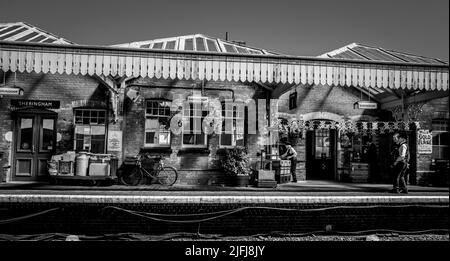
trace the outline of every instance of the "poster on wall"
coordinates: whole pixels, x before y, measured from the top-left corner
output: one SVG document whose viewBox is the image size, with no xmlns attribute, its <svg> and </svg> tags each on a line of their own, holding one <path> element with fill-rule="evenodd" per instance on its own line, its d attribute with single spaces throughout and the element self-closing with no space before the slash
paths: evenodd
<svg viewBox="0 0 450 261">
<path fill-rule="evenodd" d="M 122 131 L 109 131 L 108 134 L 108 146 L 107 150 L 110 151 L 121 151 L 122 149 Z"/>
<path fill-rule="evenodd" d="M 417 152 L 420 154 L 432 154 L 432 133 L 427 130 L 420 130 L 418 131 L 417 142 Z"/>
</svg>

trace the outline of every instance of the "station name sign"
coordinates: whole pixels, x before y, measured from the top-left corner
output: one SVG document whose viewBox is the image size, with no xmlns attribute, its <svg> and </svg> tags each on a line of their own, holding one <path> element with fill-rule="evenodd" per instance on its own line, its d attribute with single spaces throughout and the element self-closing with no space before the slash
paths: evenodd
<svg viewBox="0 0 450 261">
<path fill-rule="evenodd" d="M 11 100 L 11 105 L 18 108 L 23 107 L 31 107 L 40 108 L 55 109 L 59 109 L 60 107 L 60 101 L 48 100 L 28 100 L 18 99 L 15 99 Z"/>
<path fill-rule="evenodd" d="M 359 109 L 376 109 L 378 108 L 378 104 L 375 102 L 364 101 L 361 101 L 357 102 L 353 105 L 355 106 Z"/>
</svg>

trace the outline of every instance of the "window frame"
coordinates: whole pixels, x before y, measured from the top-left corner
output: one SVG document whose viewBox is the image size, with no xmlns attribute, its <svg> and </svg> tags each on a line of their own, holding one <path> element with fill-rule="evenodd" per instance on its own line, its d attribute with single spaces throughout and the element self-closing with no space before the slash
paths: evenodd
<svg viewBox="0 0 450 261">
<path fill-rule="evenodd" d="M 289 95 L 289 110 L 296 109 L 297 107 L 297 93 L 296 91 L 290 94 Z"/>
<path fill-rule="evenodd" d="M 181 140 L 182 148 L 207 148 L 208 146 L 208 134 L 204 133 L 201 127 L 204 118 L 208 115 L 208 111 L 203 109 L 203 105 L 201 101 L 190 101 L 185 104 L 189 106 L 189 109 L 187 110 L 184 106 L 183 109 L 182 115 L 183 119 L 183 123 L 187 123 L 190 125 L 189 128 L 192 126 L 192 128 L 191 133 L 186 134 L 185 131 L 186 126 L 183 126 L 181 136 Z M 200 134 L 204 135 L 204 140 L 203 144 L 198 144 L 197 145 L 195 140 L 194 142 L 195 144 L 186 144 L 184 143 L 185 137 L 185 135 L 198 135 L 198 133 L 193 133 L 194 127 L 194 118 L 199 118 L 198 115 L 194 115 L 195 109 L 194 111 L 194 107 L 195 103 L 200 109 L 200 129 L 201 133 Z M 189 112 L 189 114 L 187 118 L 186 117 L 186 111 L 190 111 Z M 194 136 L 194 139 L 196 139 L 196 136 Z M 204 115 L 202 114 L 207 113 Z M 192 109 L 191 107 L 192 104 Z"/>
<path fill-rule="evenodd" d="M 107 136 L 108 130 L 107 126 L 108 118 L 108 113 L 107 109 L 101 108 L 80 107 L 73 109 L 74 125 L 73 147 L 75 152 L 82 151 L 86 151 L 92 153 L 98 153 L 102 154 L 106 153 L 107 149 Z M 87 126 L 89 129 L 89 148 L 87 151 L 84 147 L 84 141 L 86 134 L 78 134 L 77 131 L 78 128 L 86 128 Z M 97 136 L 92 134 L 93 127 L 103 127 L 104 132 L 103 139 L 98 139 L 92 137 Z M 92 152 L 92 141 L 98 141 L 103 143 L 102 150 L 99 152 Z M 96 122 L 89 121 L 89 123 L 85 123 L 84 118 L 84 112 L 86 112 L 89 111 L 89 120 L 93 120 L 92 113 L 97 111 Z M 83 150 L 77 150 L 77 142 L 82 140 L 77 138 L 77 135 L 83 135 Z M 77 111 L 82 111 L 81 116 L 77 115 Z M 103 112 L 104 117 L 101 117 L 99 112 Z M 81 122 L 76 118 L 81 117 Z M 103 119 L 103 122 L 100 123 L 99 119 Z"/>
<path fill-rule="evenodd" d="M 222 108 L 222 126 L 221 133 L 219 136 L 219 148 L 233 148 L 237 146 L 237 136 L 239 135 L 237 132 L 238 120 L 242 120 L 242 124 L 243 132 L 241 135 L 243 136 L 242 141 L 243 142 L 242 146 L 245 146 L 245 106 L 246 105 L 242 104 L 241 118 L 239 115 L 239 112 L 237 106 L 232 102 L 229 103 L 233 104 L 232 109 L 231 117 L 233 122 L 232 123 L 232 129 L 233 133 L 229 134 L 225 133 L 225 125 L 226 119 L 230 117 L 229 116 L 230 110 L 226 110 L 226 102 L 221 102 Z M 231 135 L 231 145 L 226 145 L 222 144 L 222 135 Z M 228 116 L 227 114 L 228 111 Z"/>
<path fill-rule="evenodd" d="M 449 126 L 449 119 L 432 119 L 432 132 L 431 130 L 432 136 L 432 157 L 435 159 L 447 159 L 442 155 L 441 154 L 441 148 L 447 148 L 447 150 L 450 146 L 449 144 L 446 144 L 442 145 L 441 140 L 441 134 L 443 134 L 447 133 L 447 137 L 448 136 L 450 135 Z M 439 137 L 438 138 L 438 144 L 435 144 L 435 136 Z M 436 151 L 437 153 L 437 157 L 435 156 Z M 440 126 L 437 128 L 435 127 Z"/>
<path fill-rule="evenodd" d="M 159 118 L 165 117 L 169 119 L 171 115 L 170 113 L 170 109 L 172 101 L 167 99 L 155 99 L 151 98 L 153 99 L 146 99 L 145 102 L 144 126 L 144 148 L 149 148 L 162 147 L 166 148 L 171 146 L 171 132 L 169 128 L 167 131 L 163 131 L 168 133 L 168 144 L 160 143 L 159 138 L 161 127 L 158 128 L 154 135 L 158 137 L 158 143 L 147 143 L 147 133 L 153 131 L 148 131 L 147 128 L 146 123 L 147 125 L 147 120 L 151 118 L 156 118 L 159 124 Z M 167 102 L 169 106 L 164 106 L 169 108 L 168 114 L 160 114 L 160 108 L 162 107 L 158 107 L 158 114 L 156 115 L 152 113 L 148 113 L 148 108 L 149 108 L 148 104 L 152 102 Z"/>
</svg>

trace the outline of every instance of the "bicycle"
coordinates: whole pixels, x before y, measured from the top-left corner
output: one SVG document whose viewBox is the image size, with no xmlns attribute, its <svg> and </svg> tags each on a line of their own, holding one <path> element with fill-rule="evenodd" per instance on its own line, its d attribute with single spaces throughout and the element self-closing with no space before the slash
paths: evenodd
<svg viewBox="0 0 450 261">
<path fill-rule="evenodd" d="M 140 155 L 136 155 L 136 164 L 132 171 L 127 175 L 122 175 L 120 178 L 121 183 L 125 185 L 131 186 L 135 186 L 141 183 L 141 181 L 144 177 L 149 177 L 152 181 L 156 181 L 160 184 L 169 186 L 173 185 L 176 181 L 178 177 L 177 171 L 174 167 L 168 166 L 164 166 L 164 164 L 161 157 L 151 157 Z M 155 168 L 150 170 L 146 169 L 142 166 L 142 162 L 144 157 L 153 159 L 157 161 Z"/>
</svg>

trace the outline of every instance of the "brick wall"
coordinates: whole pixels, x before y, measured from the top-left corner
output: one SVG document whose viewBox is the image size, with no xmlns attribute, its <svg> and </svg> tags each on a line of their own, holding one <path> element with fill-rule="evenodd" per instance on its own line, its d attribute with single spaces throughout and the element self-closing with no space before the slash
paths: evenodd
<svg viewBox="0 0 450 261">
<path fill-rule="evenodd" d="M 59 115 L 56 123 L 57 133 L 61 133 L 62 140 L 57 143 L 56 150 L 57 155 L 73 149 L 74 141 L 74 129 L 73 108 L 87 106 L 99 106 L 106 108 L 108 101 L 108 89 L 96 80 L 88 76 L 59 74 L 55 74 L 17 73 L 15 81 L 14 73 L 9 72 L 5 75 L 7 85 L 11 87 L 14 83 L 24 89 L 24 95 L 19 97 L 6 96 L 1 98 L 0 109 L 0 132 L 1 136 L 0 145 L 0 151 L 3 152 L 3 158 L 8 158 L 11 152 L 11 144 L 4 139 L 4 134 L 9 131 L 13 131 L 13 121 L 11 113 L 10 104 L 11 99 L 44 100 L 55 100 L 60 101 L 60 109 L 51 109 Z M 120 129 L 120 124 L 110 124 L 111 129 Z M 0 70 L 0 75 L 3 80 L 3 72 Z"/>
<path fill-rule="evenodd" d="M 202 150 L 190 150 L 182 145 L 182 136 L 171 133 L 171 142 L 170 149 L 160 149 L 144 148 L 145 128 L 145 100 L 161 98 L 171 100 L 178 98 L 186 99 L 186 97 L 192 95 L 193 90 L 198 91 L 202 89 L 202 85 L 201 81 L 182 81 L 178 80 L 174 81 L 164 80 L 145 79 L 139 78 L 128 83 L 125 94 L 130 88 L 140 92 L 140 96 L 134 103 L 125 95 L 124 106 L 124 138 L 123 144 L 124 148 L 124 156 L 132 156 L 137 154 L 141 151 L 145 151 L 149 153 L 161 154 L 165 155 L 165 163 L 175 167 L 180 171 L 180 176 L 177 183 L 186 184 L 201 184 L 205 185 L 210 184 L 217 183 L 224 180 L 220 165 L 221 158 L 223 157 L 223 149 L 220 148 L 219 143 L 220 136 L 215 134 L 207 136 L 207 147 Z M 265 92 L 255 85 L 232 82 L 222 82 L 210 81 L 203 84 L 203 95 L 221 100 L 233 98 L 234 95 L 235 100 L 241 100 L 265 98 Z M 258 134 L 247 135 L 247 145 L 250 157 L 259 160 L 257 154 L 260 150 L 257 144 Z"/>
<path fill-rule="evenodd" d="M 279 111 L 288 113 L 292 115 L 302 115 L 319 112 L 326 116 L 333 117 L 337 117 L 344 120 L 364 118 L 375 119 L 383 119 L 388 113 L 380 109 L 374 110 L 368 110 L 354 109 L 354 103 L 360 100 L 368 100 L 368 96 L 362 93 L 355 88 L 351 87 L 343 87 L 337 86 L 333 87 L 317 85 L 311 86 L 300 86 L 282 95 L 279 101 Z M 298 154 L 297 159 L 299 163 L 297 167 L 297 175 L 300 181 L 306 179 L 306 171 L 305 167 L 306 159 L 306 138 L 304 137 L 297 140 L 297 144 L 294 147 Z M 344 163 L 345 152 L 338 144 L 337 159 L 337 179 L 339 180 L 346 174 Z M 289 96 L 295 89 L 297 92 L 297 108 L 289 110 Z M 388 176 L 385 169 L 382 170 L 381 176 Z"/>
<path fill-rule="evenodd" d="M 107 234 L 128 233 L 139 233 L 149 235 L 158 235 L 181 232 L 208 234 L 235 235 L 250 235 L 275 232 L 294 233 L 301 233 L 325 230 L 325 226 L 330 225 L 333 231 L 353 232 L 376 229 L 385 230 L 412 231 L 435 229 L 448 230 L 448 205 L 432 207 L 428 205 L 424 207 L 390 207 L 386 204 L 377 208 L 364 208 L 364 204 L 286 204 L 265 203 L 245 204 L 241 203 L 219 204 L 208 203 L 146 204 L 135 203 L 125 204 L 101 204 L 91 203 L 87 204 L 67 203 L 4 203 L 0 206 L 9 211 L 0 211 L 0 220 L 5 220 L 16 217 L 23 216 L 54 208 L 59 208 L 49 213 L 20 221 L 0 225 L 3 234 L 21 235 L 26 234 L 55 233 L 63 233 L 99 236 Z M 159 216 L 153 216 L 161 219 L 174 220 L 199 220 L 216 216 L 212 215 L 189 217 L 180 215 L 207 213 L 230 210 L 234 210 L 244 207 L 248 208 L 226 216 L 201 222 L 179 223 L 153 220 L 149 218 L 144 218 L 114 209 L 106 209 L 107 205 L 134 211 L 171 215 L 171 217 Z M 320 211 L 304 212 L 308 209 L 332 207 L 344 206 L 346 207 Z"/>
</svg>

